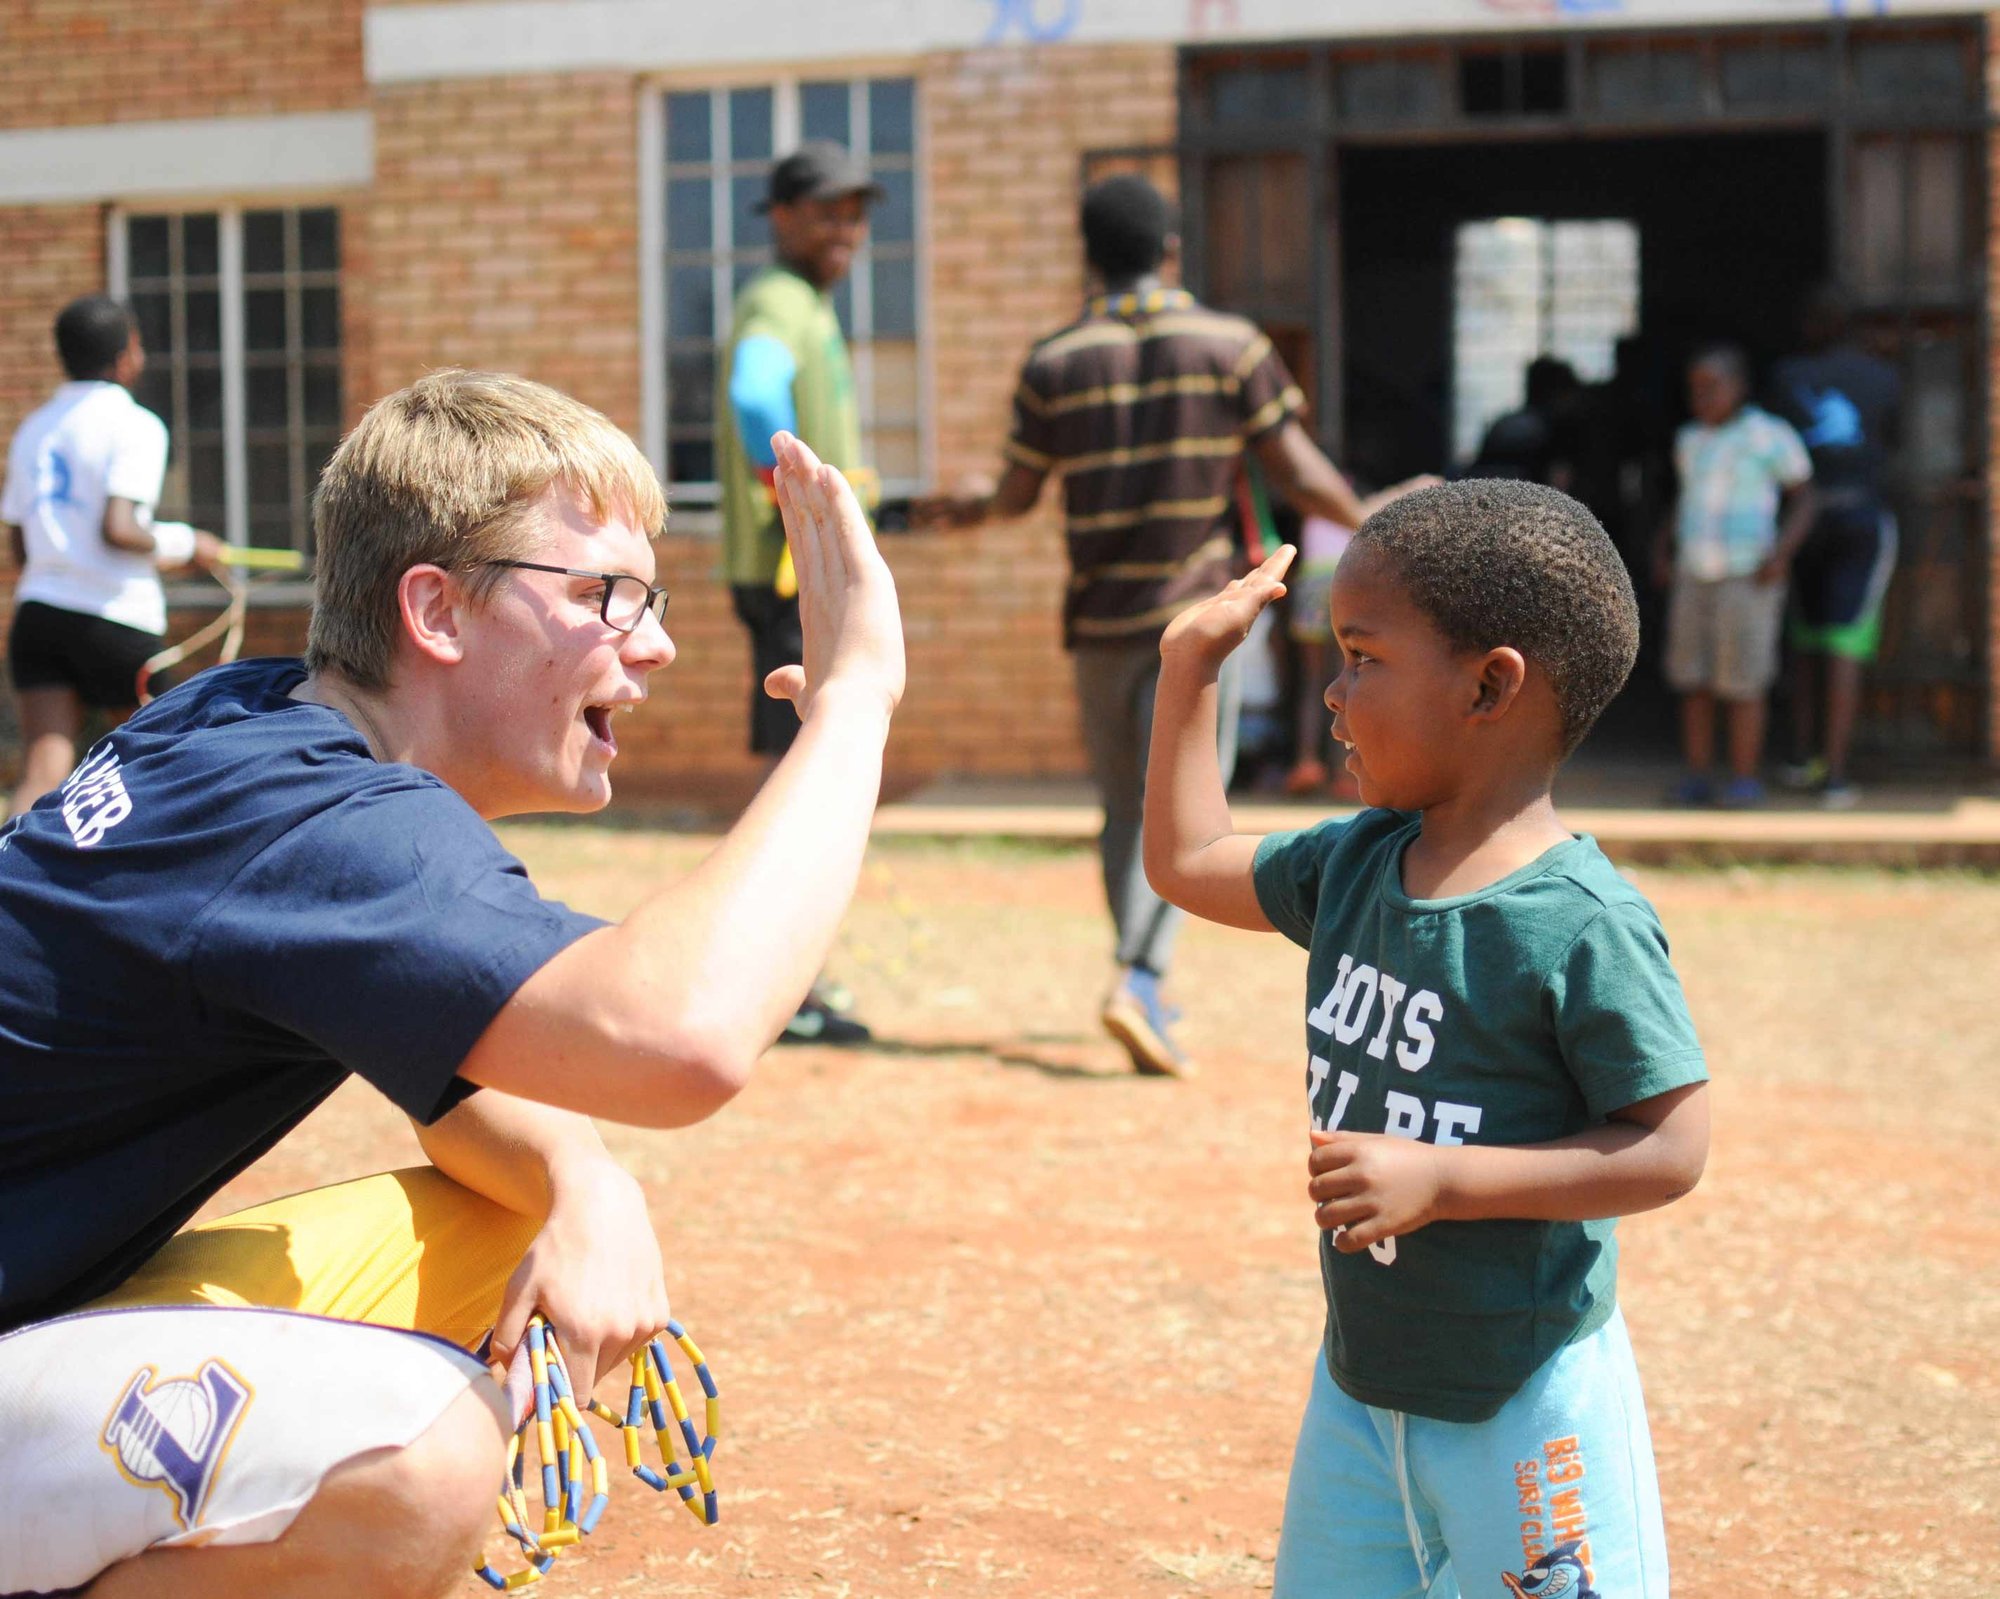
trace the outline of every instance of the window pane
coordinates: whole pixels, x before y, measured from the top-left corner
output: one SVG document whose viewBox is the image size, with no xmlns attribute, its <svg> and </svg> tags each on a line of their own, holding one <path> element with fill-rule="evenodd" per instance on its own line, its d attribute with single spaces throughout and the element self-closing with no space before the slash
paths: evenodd
<svg viewBox="0 0 2000 1599">
<path fill-rule="evenodd" d="M 688 439 L 673 442 L 669 447 L 669 481 L 676 483 L 700 483 L 711 482 L 715 480 L 714 448 L 712 442 L 706 439 Z"/>
<path fill-rule="evenodd" d="M 714 346 L 697 346 L 670 351 L 668 365 L 668 406 L 673 426 L 706 425 L 713 420 L 715 412 L 716 355 Z"/>
<path fill-rule="evenodd" d="M 873 334 L 889 338 L 914 336 L 916 329 L 915 283 L 914 264 L 910 259 L 877 259 L 873 266 Z"/>
<path fill-rule="evenodd" d="M 197 445 L 188 451 L 188 499 L 196 504 L 219 506 L 224 498 L 224 452 L 220 444 L 214 445 Z"/>
<path fill-rule="evenodd" d="M 283 351 L 286 346 L 285 295 L 282 289 L 246 290 L 244 297 L 245 348 L 254 351 Z"/>
<path fill-rule="evenodd" d="M 171 432 L 172 418 L 172 368 L 163 356 L 150 364 L 133 392 L 138 403 L 168 424 Z"/>
<path fill-rule="evenodd" d="M 312 208 L 298 212 L 299 242 L 299 265 L 302 270 L 313 271 L 337 270 L 339 263 L 339 233 L 338 212 L 332 208 Z"/>
<path fill-rule="evenodd" d="M 128 273 L 133 278 L 166 277 L 170 271 L 168 232 L 168 219 L 163 216 L 136 216 L 127 220 Z"/>
<path fill-rule="evenodd" d="M 1895 293 L 1900 286 L 1904 255 L 1904 210 L 1903 165 L 1898 147 L 1887 140 L 1859 143 L 1853 151 L 1850 167 L 1851 210 L 1847 236 L 1850 259 L 1849 268 L 1855 286 L 1864 299 L 1877 299 Z"/>
<path fill-rule="evenodd" d="M 188 373 L 188 426 L 197 429 L 213 430 L 222 427 L 222 396 L 221 373 L 219 367 L 192 367 Z"/>
<path fill-rule="evenodd" d="M 287 505 L 291 496 L 290 451 L 287 443 L 251 444 L 247 451 L 249 471 L 249 490 L 251 499 L 262 505 Z"/>
<path fill-rule="evenodd" d="M 319 350 L 337 350 L 341 346 L 339 290 L 333 287 L 304 288 L 299 294 L 302 348 Z"/>
<path fill-rule="evenodd" d="M 1301 65 L 1284 67 L 1238 68 L 1217 72 L 1211 81 L 1211 114 L 1218 123 L 1246 123 L 1306 120 L 1310 114 L 1310 91 L 1307 69 Z"/>
<path fill-rule="evenodd" d="M 670 251 L 701 251 L 713 248 L 713 231 L 710 181 L 705 178 L 676 178 L 668 182 L 666 230 L 667 246 Z"/>
<path fill-rule="evenodd" d="M 192 352 L 218 352 L 220 348 L 220 304 L 218 292 L 212 290 L 190 291 L 185 298 L 187 348 Z"/>
<path fill-rule="evenodd" d="M 254 429 L 282 429 L 287 425 L 289 413 L 287 370 L 284 366 L 250 366 L 245 371 L 245 412 L 247 425 Z"/>
<path fill-rule="evenodd" d="M 773 93 L 769 88 L 735 89 L 729 93 L 730 157 L 734 161 L 769 160 L 772 156 Z"/>
<path fill-rule="evenodd" d="M 731 179 L 734 244 L 739 249 L 760 249 L 768 246 L 770 237 L 768 218 L 756 209 L 767 193 L 767 179 L 764 173 L 752 176 L 739 176 Z"/>
<path fill-rule="evenodd" d="M 675 339 L 713 339 L 715 332 L 713 301 L 713 283 L 710 268 L 703 266 L 675 266 L 668 270 L 668 326 Z"/>
<path fill-rule="evenodd" d="M 1966 212 L 1965 185 L 1960 158 L 1962 147 L 1955 139 L 1921 139 L 1910 146 L 1913 211 L 1909 249 L 1912 273 L 1917 289 L 1946 293 L 1959 289 L 1964 258 L 1963 223 Z"/>
<path fill-rule="evenodd" d="M 806 83 L 801 86 L 800 97 L 802 132 L 805 138 L 830 140 L 845 146 L 850 143 L 850 86 L 844 82 Z"/>
<path fill-rule="evenodd" d="M 146 348 L 158 357 L 169 357 L 172 351 L 171 313 L 169 297 L 163 293 L 136 293 L 129 297 L 140 327 L 142 341 Z"/>
<path fill-rule="evenodd" d="M 914 173 L 908 170 L 893 170 L 875 174 L 876 181 L 883 187 L 884 194 L 871 213 L 871 233 L 883 243 L 907 243 L 914 238 Z"/>
<path fill-rule="evenodd" d="M 285 270 L 284 233 L 284 212 L 267 210 L 245 212 L 242 222 L 243 268 L 246 273 L 280 274 Z"/>
<path fill-rule="evenodd" d="M 912 429 L 886 429 L 873 432 L 871 438 L 873 463 L 880 477 L 886 480 L 910 480 L 920 476 L 921 462 L 918 434 Z"/>
<path fill-rule="evenodd" d="M 873 416 L 884 425 L 913 424 L 918 420 L 920 405 L 917 347 L 913 340 L 877 340 L 870 346 L 873 370 Z"/>
<path fill-rule="evenodd" d="M 308 435 L 304 445 L 305 489 L 309 491 L 316 486 L 339 442 L 339 433 Z"/>
<path fill-rule="evenodd" d="M 342 420 L 340 368 L 328 365 L 308 365 L 303 371 L 303 394 L 304 420 L 307 425 L 337 427 Z"/>
<path fill-rule="evenodd" d="M 1747 45 L 1725 52 L 1722 63 L 1724 100 L 1731 106 L 1788 106 L 1813 104 L 1825 98 L 1830 88 L 1830 63 L 1825 45 L 1816 43 Z"/>
<path fill-rule="evenodd" d="M 186 216 L 182 219 L 183 235 L 183 274 L 190 277 L 214 277 L 219 271 L 218 218 L 212 214 Z"/>
<path fill-rule="evenodd" d="M 705 92 L 671 94 L 667 95 L 667 143 L 668 159 L 673 162 L 705 162 L 711 159 L 710 96 Z"/>
<path fill-rule="evenodd" d="M 1859 41 L 1854 46 L 1855 87 L 1861 99 L 1876 105 L 1900 104 L 1934 109 L 1962 105 L 1966 100 L 1966 54 L 1956 39 Z"/>
<path fill-rule="evenodd" d="M 877 153 L 911 153 L 914 149 L 914 82 L 909 79 L 873 80 L 869 85 L 870 148 Z"/>
</svg>

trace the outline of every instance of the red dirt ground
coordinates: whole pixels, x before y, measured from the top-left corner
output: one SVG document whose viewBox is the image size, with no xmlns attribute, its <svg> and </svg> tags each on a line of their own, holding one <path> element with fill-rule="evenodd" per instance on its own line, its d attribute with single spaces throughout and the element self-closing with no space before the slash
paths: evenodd
<svg viewBox="0 0 2000 1599">
<path fill-rule="evenodd" d="M 652 1193 L 678 1312 L 705 1346 L 725 1397 L 721 1526 L 711 1530 L 622 1479 L 598 1537 L 538 1591 L 582 1599 L 631 1593 L 889 1599 L 922 1594 L 1240 1596 L 1268 1589 L 1286 1470 L 1321 1319 L 1310 1210 L 1303 1199 L 1302 953 L 1271 937 L 1191 927 L 1175 975 L 1202 1075 L 1187 1083 L 1135 1079 L 1094 1024 L 1108 944 L 1091 855 L 1079 850 L 905 843 L 876 849 L 838 962 L 886 1042 L 869 1052 L 776 1051 L 738 1102 L 706 1125 L 674 1135 L 606 1130 Z M 2000 1157 L 1992 1108 L 2000 1039 L 1991 986 L 2000 884 L 1970 877 L 1743 872 L 1641 875 L 1665 918 L 1715 1074 L 1715 1149 L 1703 1186 L 1679 1206 L 1625 1223 L 1622 1294 L 1647 1383 L 1679 1593 L 1983 1599 L 2000 1591 Z M 699 858 L 699 841 L 608 829 L 515 827 L 506 834 L 548 892 L 613 915 Z M 233 1185 L 210 1211 L 419 1158 L 406 1126 L 371 1092 L 351 1084 L 273 1156 Z"/>
</svg>

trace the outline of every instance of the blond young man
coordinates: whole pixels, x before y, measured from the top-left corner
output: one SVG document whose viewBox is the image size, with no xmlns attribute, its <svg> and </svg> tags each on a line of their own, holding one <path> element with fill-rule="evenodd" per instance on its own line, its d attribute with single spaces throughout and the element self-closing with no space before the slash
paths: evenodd
<svg viewBox="0 0 2000 1599">
<path fill-rule="evenodd" d="M 479 1350 L 505 1363 L 538 1307 L 563 1331 L 575 1376 L 586 1387 L 665 1321 L 668 1295 L 643 1192 L 604 1152 L 589 1115 L 666 1128 L 707 1117 L 739 1089 L 818 971 L 857 877 L 904 665 L 895 589 L 845 484 L 792 438 L 782 439 L 778 487 L 801 584 L 805 658 L 769 681 L 801 716 L 799 740 L 729 837 L 696 871 L 609 925 L 542 898 L 486 824 L 522 811 L 594 811 L 609 801 L 615 715 L 645 699 L 647 676 L 673 660 L 651 544 L 665 517 L 658 482 L 631 443 L 601 416 L 539 385 L 492 374 L 442 371 L 377 404 L 334 456 L 316 502 L 320 586 L 305 661 L 252 661 L 200 675 L 100 742 L 61 790 L 0 835 L 0 1199 L 12 1219 L 0 1246 L 0 1498 L 35 1535 L 0 1545 L 0 1591 L 90 1587 L 91 1594 L 440 1594 L 462 1585 L 491 1512 L 509 1416 Z M 353 1072 L 409 1113 L 432 1165 L 318 1191 L 177 1233 L 205 1200 Z"/>
</svg>

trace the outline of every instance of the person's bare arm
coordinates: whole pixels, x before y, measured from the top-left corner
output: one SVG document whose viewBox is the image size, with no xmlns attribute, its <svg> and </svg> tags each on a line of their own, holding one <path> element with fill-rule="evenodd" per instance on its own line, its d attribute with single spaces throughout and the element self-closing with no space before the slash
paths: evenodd
<svg viewBox="0 0 2000 1599">
<path fill-rule="evenodd" d="M 1438 1145 L 1389 1135 L 1314 1131 L 1308 1165 L 1308 1190 L 1320 1228 L 1339 1231 L 1335 1246 L 1347 1253 L 1441 1220 L 1530 1219 L 1580 1221 L 1623 1215 L 1663 1206 L 1693 1190 L 1704 1168 L 1709 1144 L 1709 1110 L 1705 1084 L 1696 1083 L 1644 1100 L 1613 1114 L 1605 1125 L 1562 1139 L 1522 1146 Z"/>
<path fill-rule="evenodd" d="M 670 1310 L 659 1246 L 640 1184 L 611 1158 L 588 1118 L 487 1088 L 467 1098 L 430 1126 L 415 1125 L 424 1152 L 443 1174 L 500 1206 L 541 1224 L 504 1292 L 494 1326 L 492 1358 L 509 1361 L 531 1315 L 540 1310 L 558 1330 L 580 1394 L 665 1326 Z"/>
<path fill-rule="evenodd" d="M 903 640 L 894 584 L 849 485 L 796 440 L 781 434 L 777 490 L 799 579 L 805 662 L 773 673 L 766 687 L 796 704 L 803 722 L 794 747 L 717 849 L 689 877 L 652 895 L 621 923 L 587 934 L 535 972 L 497 1016 L 460 1067 L 466 1079 L 545 1103 L 647 1126 L 677 1126 L 700 1120 L 731 1098 L 803 997 L 828 954 L 856 883 L 880 786 L 884 742 L 904 681 Z"/>
<path fill-rule="evenodd" d="M 26 569 L 26 546 L 24 530 L 18 524 L 6 523 L 7 541 L 16 573 Z"/>
<path fill-rule="evenodd" d="M 1359 527 L 1368 514 L 1349 482 L 1319 448 L 1295 417 L 1263 435 L 1250 446 L 1275 492 L 1301 512 L 1318 515 L 1348 527 Z"/>
<path fill-rule="evenodd" d="M 1793 560 L 1809 535 L 1818 514 L 1818 494 L 1811 481 L 1807 480 L 1784 490 L 1781 505 L 1778 540 L 1757 574 L 1759 581 L 1769 584 L 1783 581 Z"/>
<path fill-rule="evenodd" d="M 102 525 L 102 534 L 107 543 L 118 549 L 151 557 L 158 556 L 160 545 L 155 532 L 138 521 L 136 501 L 114 496 L 107 499 Z M 187 564 L 213 570 L 221 558 L 224 543 L 216 534 L 193 528 L 194 548 Z"/>
<path fill-rule="evenodd" d="M 1037 503 L 1048 473 L 1011 460 L 996 486 L 990 479 L 969 481 L 952 494 L 923 497 L 912 504 L 913 523 L 922 530 L 975 528 L 990 520 L 1010 520 L 1026 514 Z"/>
<path fill-rule="evenodd" d="M 1250 574 L 1177 617 L 1163 636 L 1144 801 L 1143 860 L 1148 882 L 1164 899 L 1204 919 L 1257 931 L 1273 930 L 1256 896 L 1252 865 L 1261 836 L 1236 833 L 1217 754 L 1217 682 L 1222 663 L 1247 635 L 1259 612 L 1285 592 L 1282 579 L 1296 551 L 1286 544 Z"/>
</svg>

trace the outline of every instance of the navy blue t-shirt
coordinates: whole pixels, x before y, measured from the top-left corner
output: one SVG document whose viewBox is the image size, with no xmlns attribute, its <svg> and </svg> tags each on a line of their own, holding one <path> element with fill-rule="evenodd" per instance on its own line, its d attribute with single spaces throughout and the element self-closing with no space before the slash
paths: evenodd
<svg viewBox="0 0 2000 1599">
<path fill-rule="evenodd" d="M 296 660 L 258 660 L 210 670 L 152 704 L 95 746 L 62 787 L 0 833 L 0 1217 L 0 1330 L 71 1309 L 121 1282 L 217 1190 L 294 1126 L 351 1072 L 366 1078 L 413 1118 L 429 1123 L 472 1090 L 455 1072 L 493 1018 L 531 973 L 601 922 L 543 898 L 483 820 L 440 779 L 411 765 L 376 763 L 355 727 L 336 711 L 287 697 L 306 674 Z"/>
</svg>

